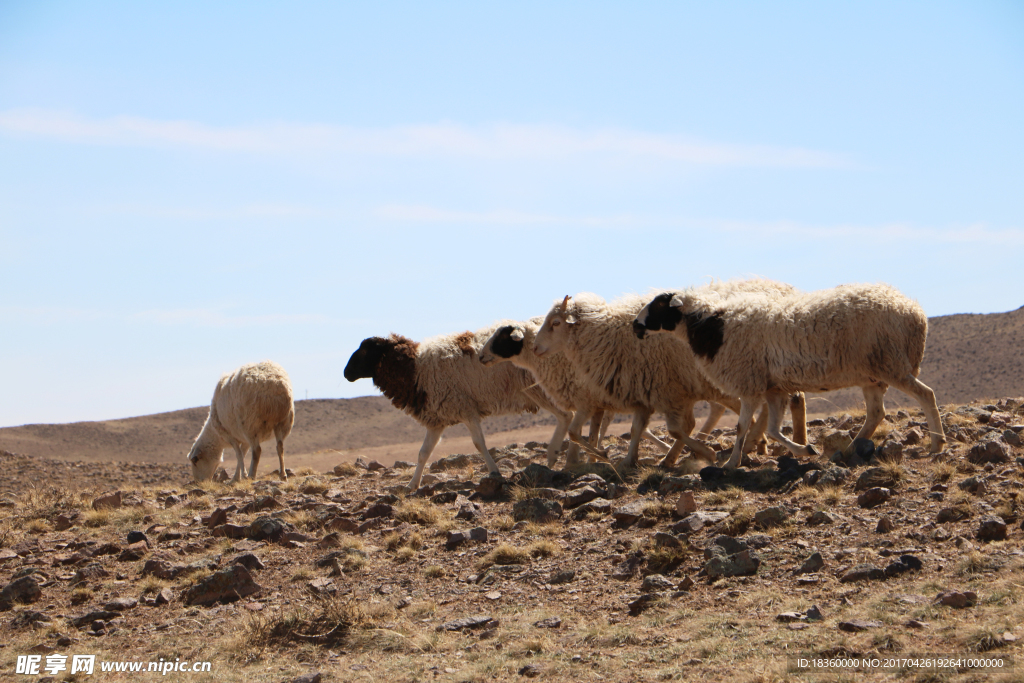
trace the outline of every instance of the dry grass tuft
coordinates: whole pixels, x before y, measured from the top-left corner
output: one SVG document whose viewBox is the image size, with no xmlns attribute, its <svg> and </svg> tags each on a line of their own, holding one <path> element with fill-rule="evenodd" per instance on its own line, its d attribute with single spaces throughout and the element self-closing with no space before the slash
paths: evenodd
<svg viewBox="0 0 1024 683">
<path fill-rule="evenodd" d="M 526 549 L 530 557 L 537 558 L 544 558 L 559 554 L 563 551 L 560 546 L 551 540 L 540 540 L 533 543 Z"/>
<path fill-rule="evenodd" d="M 300 492 L 307 495 L 323 495 L 329 490 L 329 486 L 326 481 L 319 477 L 308 477 L 299 487 Z M 311 468 L 303 468 L 307 469 Z"/>
<path fill-rule="evenodd" d="M 82 524 L 87 527 L 94 528 L 105 526 L 111 522 L 111 514 L 109 510 L 105 509 L 99 510 L 87 510 L 82 517 Z"/>
<path fill-rule="evenodd" d="M 416 553 L 416 550 L 410 547 L 403 547 L 396 553 L 395 558 L 396 561 L 402 563 L 407 562 L 415 557 Z"/>
<path fill-rule="evenodd" d="M 83 586 L 74 589 L 71 593 L 70 598 L 71 605 L 78 605 L 89 601 L 93 599 L 94 593 L 92 589 L 88 587 Z"/>
<path fill-rule="evenodd" d="M 426 526 L 433 526 L 438 522 L 441 516 L 440 511 L 428 500 L 421 498 L 405 498 L 398 502 L 394 510 L 394 516 L 396 520 Z"/>
<path fill-rule="evenodd" d="M 1003 565 L 1002 561 L 993 556 L 987 555 L 979 551 L 973 551 L 961 557 L 957 562 L 955 571 L 958 576 L 969 576 L 998 571 Z"/>
<path fill-rule="evenodd" d="M 530 559 L 530 555 L 527 550 L 513 546 L 507 543 L 502 543 L 496 547 L 479 560 L 477 564 L 477 569 L 485 569 L 490 566 L 496 564 L 504 565 L 507 564 L 527 564 Z"/>
<path fill-rule="evenodd" d="M 424 577 L 433 579 L 440 578 L 444 576 L 444 572 L 443 568 L 437 565 L 431 565 L 424 568 L 422 574 L 423 572 Z"/>
<path fill-rule="evenodd" d="M 347 463 L 342 463 L 334 468 L 333 472 L 335 476 L 344 477 L 349 477 L 358 476 L 360 473 L 360 469 L 353 464 L 346 462 Z"/>
<path fill-rule="evenodd" d="M 505 514 L 497 517 L 494 521 L 495 528 L 500 531 L 507 532 L 511 530 L 516 525 L 516 520 L 511 515 Z"/>
<path fill-rule="evenodd" d="M 284 646 L 304 644 L 326 647 L 337 647 L 345 643 L 352 629 L 358 627 L 372 627 L 372 619 L 368 618 L 360 604 L 343 603 L 336 599 L 327 599 L 309 606 L 303 606 L 275 615 L 255 614 L 249 618 L 243 629 L 240 646 L 243 650 L 262 652 L 272 646 Z"/>
</svg>

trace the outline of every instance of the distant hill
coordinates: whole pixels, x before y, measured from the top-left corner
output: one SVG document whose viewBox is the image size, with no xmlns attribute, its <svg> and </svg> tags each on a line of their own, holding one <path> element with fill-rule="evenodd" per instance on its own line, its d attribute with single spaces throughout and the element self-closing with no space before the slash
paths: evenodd
<svg viewBox="0 0 1024 683">
<path fill-rule="evenodd" d="M 935 390 L 939 405 L 1000 396 L 1024 396 L 1024 307 L 1007 313 L 985 314 L 960 314 L 932 318 L 921 379 Z M 0 449 L 23 454 L 74 460 L 116 460 L 163 462 L 184 456 L 206 419 L 207 406 L 147 416 L 94 422 L 30 425 L 0 429 Z M 422 441 L 424 431 L 414 420 L 391 406 L 384 397 L 364 397 L 352 399 L 327 399 L 296 401 L 296 425 L 287 443 L 288 452 L 294 454 L 366 448 Z M 810 396 L 809 411 L 827 413 L 864 407 L 859 388 Z M 547 412 L 534 415 L 504 416 L 485 419 L 485 432 L 492 433 L 555 424 Z M 892 389 L 886 396 L 887 407 L 917 405 L 913 400 Z M 448 430 L 446 438 L 468 436 L 467 430 L 461 425 Z"/>
</svg>

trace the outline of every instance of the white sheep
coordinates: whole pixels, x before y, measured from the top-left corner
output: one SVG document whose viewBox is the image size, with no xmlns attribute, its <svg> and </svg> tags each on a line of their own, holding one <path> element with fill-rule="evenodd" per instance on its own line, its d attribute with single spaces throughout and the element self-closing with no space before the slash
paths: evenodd
<svg viewBox="0 0 1024 683">
<path fill-rule="evenodd" d="M 291 384 L 284 369 L 269 360 L 258 363 L 244 365 L 232 373 L 222 376 L 215 388 L 207 420 L 187 456 L 192 466 L 193 477 L 197 482 L 210 479 L 223 459 L 223 450 L 230 445 L 236 451 L 237 463 L 233 481 L 247 477 L 255 479 L 261 452 L 260 442 L 273 435 L 276 439 L 280 476 L 283 481 L 287 477 L 283 459 L 284 441 L 291 431 L 294 420 L 294 408 Z M 247 474 L 244 464 L 245 445 L 251 450 L 251 464 Z"/>
<path fill-rule="evenodd" d="M 575 370 L 567 357 L 561 353 L 552 353 L 539 358 L 534 351 L 534 340 L 544 318 L 534 318 L 524 322 L 503 321 L 482 347 L 479 357 L 481 362 L 488 366 L 507 361 L 530 372 L 551 400 L 563 410 L 574 412 L 574 417 L 568 428 L 569 436 L 579 439 L 582 428 L 588 419 L 592 420 L 589 443 L 598 449 L 606 424 L 601 422 L 605 411 L 614 416 L 614 405 L 603 399 L 600 392 L 591 389 L 588 384 Z M 572 442 L 566 449 L 566 466 L 578 462 L 579 446 Z M 708 432 L 724 411 L 724 407 L 713 403 L 712 418 L 701 431 Z M 642 435 L 655 443 L 664 453 L 671 449 L 645 428 Z M 553 467 L 555 462 L 549 459 L 548 466 Z"/>
<path fill-rule="evenodd" d="M 405 411 L 427 429 L 410 486 L 414 490 L 418 488 L 424 466 L 447 427 L 461 423 L 466 425 L 476 446 L 491 472 L 498 472 L 498 468 L 489 454 L 480 422 L 481 418 L 491 415 L 534 413 L 542 407 L 556 416 L 557 426 L 548 447 L 549 463 L 558 453 L 572 415 L 554 405 L 535 384 L 530 373 L 509 363 L 487 368 L 478 361 L 478 350 L 497 326 L 493 325 L 478 331 L 438 336 L 419 343 L 393 333 L 387 338 L 371 337 L 364 340 L 348 361 L 344 373 L 349 382 L 369 377 L 395 407 Z"/>
<path fill-rule="evenodd" d="M 945 439 L 933 391 L 917 379 L 925 349 L 928 319 L 919 305 L 888 285 L 850 285 L 809 293 L 795 293 L 772 300 L 735 293 L 729 296 L 700 288 L 658 295 L 637 314 L 634 327 L 638 337 L 649 331 L 668 331 L 689 343 L 704 374 L 721 390 L 741 397 L 737 445 L 748 426 L 755 407 L 767 399 L 769 410 L 768 434 L 783 443 L 793 455 L 816 455 L 813 448 L 785 439 L 779 427 L 786 394 L 798 391 L 826 391 L 860 385 L 865 397 L 867 416 L 857 437 L 869 439 L 884 416 L 883 396 L 890 384 L 916 399 L 926 414 L 931 434 L 931 452 L 942 450 Z M 725 466 L 737 467 L 741 455 L 736 447 Z"/>
<path fill-rule="evenodd" d="M 546 317 L 534 340 L 534 353 L 541 358 L 550 353 L 563 352 L 592 389 L 617 412 L 632 412 L 633 427 L 624 467 L 633 467 L 637 462 L 640 438 L 654 412 L 664 413 L 669 433 L 676 441 L 661 463 L 662 467 L 673 467 L 684 444 L 697 456 L 712 463 L 716 455 L 707 445 L 689 436 L 695 426 L 693 410 L 696 401 L 709 400 L 739 410 L 739 402 L 715 388 L 697 369 L 693 355 L 687 346 L 669 337 L 659 337 L 642 344 L 633 334 L 631 323 L 647 299 L 634 295 L 627 296 L 609 304 L 597 295 L 584 293 L 555 304 Z"/>
</svg>

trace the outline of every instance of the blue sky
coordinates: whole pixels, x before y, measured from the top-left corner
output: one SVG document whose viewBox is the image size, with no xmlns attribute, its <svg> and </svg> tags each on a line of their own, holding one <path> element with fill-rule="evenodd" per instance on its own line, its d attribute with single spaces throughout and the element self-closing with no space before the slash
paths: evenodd
<svg viewBox="0 0 1024 683">
<path fill-rule="evenodd" d="M 289 370 L 299 399 L 375 394 L 369 380 L 348 384 L 341 370 L 362 337 L 394 331 L 418 338 L 544 313 L 554 298 L 584 290 L 607 296 L 758 274 L 811 290 L 857 281 L 887 281 L 921 302 L 929 315 L 1012 310 L 1024 304 L 1024 5 L 1015 2 L 425 3 L 0 2 L 0 351 L 6 366 L 0 399 L 0 426 L 122 417 L 207 404 L 218 375 L 245 362 L 273 358 Z"/>
</svg>

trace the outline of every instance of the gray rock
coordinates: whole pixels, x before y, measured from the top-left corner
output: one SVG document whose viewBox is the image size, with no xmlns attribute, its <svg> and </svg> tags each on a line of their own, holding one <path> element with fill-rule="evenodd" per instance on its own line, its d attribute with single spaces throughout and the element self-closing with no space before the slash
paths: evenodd
<svg viewBox="0 0 1024 683">
<path fill-rule="evenodd" d="M 548 581 L 551 585 L 558 585 L 572 582 L 575 578 L 575 570 L 561 570 L 553 573 L 550 577 Z"/>
<path fill-rule="evenodd" d="M 754 523 L 762 528 L 770 528 L 784 523 L 789 515 L 788 511 L 783 507 L 777 506 L 758 511 L 755 515 Z"/>
<path fill-rule="evenodd" d="M 573 519 L 580 520 L 591 513 L 600 514 L 609 514 L 611 511 L 611 505 L 610 501 L 604 500 L 594 500 L 594 501 L 584 504 L 574 510 L 572 515 Z"/>
<path fill-rule="evenodd" d="M 555 629 L 560 628 L 562 621 L 559 617 L 552 617 L 545 619 L 534 622 L 534 626 L 538 628 L 550 628 Z"/>
<path fill-rule="evenodd" d="M 227 568 L 212 574 L 206 577 L 185 591 L 182 596 L 185 605 L 208 605 L 220 601 L 233 601 L 257 592 L 262 589 L 253 579 L 248 570 L 243 565 L 232 565 Z"/>
<path fill-rule="evenodd" d="M 796 569 L 794 573 L 797 574 L 812 573 L 821 570 L 825 565 L 823 558 L 820 552 L 815 552 L 805 560 L 800 567 Z"/>
<path fill-rule="evenodd" d="M 287 530 L 286 526 L 281 520 L 266 516 L 260 516 L 251 523 L 248 528 L 247 536 L 255 540 L 264 540 L 277 541 L 281 539 Z"/>
<path fill-rule="evenodd" d="M 480 615 L 450 621 L 436 627 L 435 631 L 458 631 L 472 629 L 482 628 L 490 624 L 494 621 L 490 616 Z"/>
<path fill-rule="evenodd" d="M 257 556 L 252 553 L 244 553 L 232 559 L 231 564 L 239 564 L 246 567 L 251 572 L 255 570 L 260 570 L 265 569 L 265 565 L 260 560 Z"/>
<path fill-rule="evenodd" d="M 986 486 L 984 480 L 980 477 L 974 476 L 966 479 L 958 483 L 957 486 L 962 490 L 979 495 L 982 495 L 986 493 Z"/>
<path fill-rule="evenodd" d="M 970 517 L 972 512 L 965 506 L 956 506 L 941 509 L 937 516 L 937 522 L 942 523 L 961 521 Z"/>
<path fill-rule="evenodd" d="M 836 486 L 842 484 L 851 476 L 851 472 L 848 468 L 839 466 L 832 463 L 827 463 L 821 470 L 812 470 L 805 473 L 803 479 L 804 483 L 808 485 L 827 486 Z"/>
<path fill-rule="evenodd" d="M 42 593 L 39 581 L 35 575 L 30 574 L 14 579 L 0 591 L 0 610 L 8 610 L 15 604 L 30 604 L 40 600 Z"/>
<path fill-rule="evenodd" d="M 866 470 L 861 474 L 856 483 L 854 489 L 856 491 L 862 491 L 877 487 L 881 487 L 891 489 L 896 488 L 899 482 L 893 475 L 892 471 L 886 468 L 878 467 L 874 467 Z"/>
<path fill-rule="evenodd" d="M 163 587 L 157 594 L 155 600 L 155 605 L 159 605 L 166 604 L 170 603 L 173 599 L 173 594 L 172 590 L 168 587 Z"/>
<path fill-rule="evenodd" d="M 966 591 L 962 592 L 953 590 L 940 592 L 934 601 L 939 605 L 950 606 L 958 609 L 973 606 L 977 603 L 977 594 L 972 591 Z"/>
<path fill-rule="evenodd" d="M 486 529 L 478 526 L 468 530 L 454 531 L 449 531 L 447 536 L 446 547 L 450 550 L 454 549 L 467 542 L 486 542 L 488 537 L 488 533 Z"/>
<path fill-rule="evenodd" d="M 849 570 L 840 578 L 840 582 L 847 583 L 868 580 L 880 580 L 885 578 L 885 574 L 883 570 L 870 564 L 865 563 L 853 567 Z"/>
<path fill-rule="evenodd" d="M 987 440 L 972 446 L 967 455 L 967 459 L 974 464 L 996 463 L 997 464 L 1010 462 L 1010 457 L 1009 450 L 1006 444 L 993 440 Z"/>
<path fill-rule="evenodd" d="M 704 568 L 710 579 L 726 576 L 743 576 L 756 574 L 761 560 L 748 549 L 733 555 L 714 557 L 706 562 Z"/>
<path fill-rule="evenodd" d="M 628 603 L 629 614 L 632 616 L 637 616 L 648 609 L 658 604 L 666 601 L 671 595 L 669 591 L 653 592 L 645 593 Z"/>
<path fill-rule="evenodd" d="M 530 521 L 542 523 L 554 521 L 561 517 L 562 513 L 562 507 L 558 502 L 541 498 L 529 498 L 513 504 L 513 516 L 516 521 Z"/>
<path fill-rule="evenodd" d="M 664 547 L 679 548 L 683 547 L 683 542 L 675 536 L 671 534 L 663 532 L 656 532 L 653 537 L 655 545 L 659 547 Z"/>
<path fill-rule="evenodd" d="M 628 526 L 637 522 L 644 516 L 644 506 L 643 501 L 635 501 L 626 505 L 616 508 L 612 511 L 612 515 L 619 524 L 623 526 Z"/>
<path fill-rule="evenodd" d="M 852 444 L 852 440 L 846 431 L 833 430 L 826 433 L 820 438 L 821 451 L 827 455 L 838 452 L 843 453 Z"/>
<path fill-rule="evenodd" d="M 887 502 L 892 496 L 892 492 L 889 488 L 875 487 L 862 492 L 857 498 L 857 502 L 860 507 L 870 509 Z"/>
<path fill-rule="evenodd" d="M 659 485 L 658 490 L 659 495 L 663 496 L 684 491 L 689 491 L 702 488 L 703 486 L 699 475 L 686 475 L 678 477 L 666 477 L 662 479 Z"/>
<path fill-rule="evenodd" d="M 894 463 L 902 462 L 903 456 L 903 446 L 900 442 L 893 440 L 887 440 L 881 446 L 876 449 L 875 458 L 879 461 Z"/>
<path fill-rule="evenodd" d="M 387 503 L 377 502 L 365 509 L 361 516 L 362 520 L 367 520 L 380 517 L 389 518 L 393 517 L 393 506 Z"/>
<path fill-rule="evenodd" d="M 875 453 L 875 445 L 871 439 L 863 438 L 855 438 L 850 447 L 851 455 L 860 459 L 865 462 L 869 461 Z"/>
<path fill-rule="evenodd" d="M 837 626 L 840 630 L 848 632 L 859 632 L 875 628 L 880 628 L 883 624 L 879 621 L 871 621 L 855 619 L 853 620 L 839 622 Z"/>
<path fill-rule="evenodd" d="M 692 514 L 672 526 L 670 530 L 674 533 L 692 533 L 701 530 L 705 526 L 715 524 L 729 517 L 729 513 L 716 511 L 700 511 Z"/>
<path fill-rule="evenodd" d="M 133 609 L 138 606 L 138 599 L 127 597 L 121 597 L 109 601 L 104 605 L 103 609 L 108 611 L 117 612 Z"/>
<path fill-rule="evenodd" d="M 815 526 L 816 525 L 833 524 L 841 520 L 840 518 L 835 514 L 819 510 L 809 515 L 806 521 L 807 525 Z"/>
<path fill-rule="evenodd" d="M 1009 446 L 1019 448 L 1024 446 L 1024 441 L 1020 434 L 1011 429 L 1008 429 L 1003 432 L 1002 437 L 1003 441 Z"/>
<path fill-rule="evenodd" d="M 122 495 L 120 491 L 117 491 L 100 496 L 93 500 L 92 504 L 93 510 L 110 509 L 119 509 L 122 505 Z"/>
<path fill-rule="evenodd" d="M 895 524 L 892 521 L 888 516 L 883 515 L 879 520 L 877 524 L 875 529 L 876 533 L 887 533 L 891 531 L 895 528 Z"/>
<path fill-rule="evenodd" d="M 748 543 L 743 540 L 722 534 L 712 540 L 705 550 L 705 559 L 710 559 L 713 557 L 721 555 L 732 555 L 748 549 Z"/>
<path fill-rule="evenodd" d="M 674 587 L 674 583 L 663 575 L 659 574 L 651 574 L 644 578 L 641 587 L 642 593 L 648 593 L 669 590 Z"/>
<path fill-rule="evenodd" d="M 92 563 L 79 569 L 71 580 L 69 585 L 73 585 L 84 582 L 96 581 L 98 579 L 107 578 L 111 575 L 100 563 Z"/>
<path fill-rule="evenodd" d="M 291 683 L 322 683 L 322 675 L 319 671 L 315 673 L 310 673 L 304 674 L 292 679 Z"/>
<path fill-rule="evenodd" d="M 988 542 L 1000 540 L 1005 540 L 1007 536 L 1007 525 L 1003 519 L 994 515 L 987 515 L 980 520 L 980 524 L 976 534 L 976 538 L 981 541 Z"/>
<path fill-rule="evenodd" d="M 91 624 L 98 620 L 106 621 L 114 618 L 118 616 L 116 612 L 101 610 L 96 610 L 80 616 L 71 618 L 70 621 L 76 628 Z"/>
<path fill-rule="evenodd" d="M 445 472 L 451 470 L 461 470 L 471 466 L 475 465 L 474 460 L 479 461 L 483 460 L 477 456 L 473 456 L 466 454 L 456 454 L 439 459 L 433 462 L 429 466 L 429 471 L 433 473 Z"/>
<path fill-rule="evenodd" d="M 564 504 L 566 509 L 572 509 L 601 497 L 601 493 L 591 486 L 585 486 L 581 488 L 571 490 L 564 499 Z"/>
<path fill-rule="evenodd" d="M 482 497 L 486 499 L 496 498 L 502 494 L 506 481 L 501 473 L 489 473 L 482 477 L 476 488 L 476 492 Z"/>
</svg>

